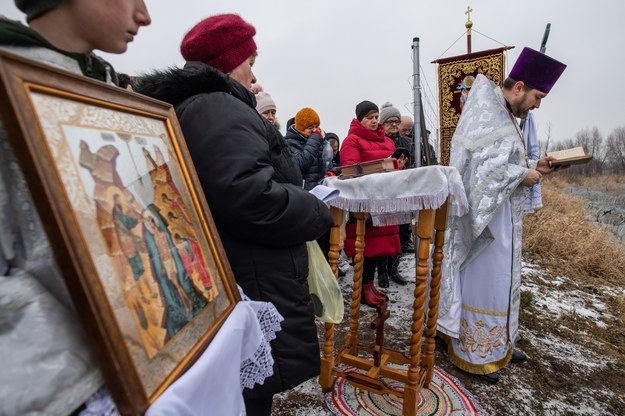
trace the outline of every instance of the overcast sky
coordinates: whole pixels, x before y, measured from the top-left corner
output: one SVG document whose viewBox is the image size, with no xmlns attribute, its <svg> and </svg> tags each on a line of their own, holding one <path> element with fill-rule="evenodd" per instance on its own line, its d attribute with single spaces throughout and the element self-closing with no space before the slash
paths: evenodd
<svg viewBox="0 0 625 416">
<path fill-rule="evenodd" d="M 466 53 L 465 21 L 467 5 L 473 9 L 473 51 L 496 48 L 505 45 L 516 47 L 507 53 L 508 72 L 524 45 L 538 50 L 547 24 L 552 23 L 546 53 L 569 66 L 535 115 L 540 139 L 544 139 L 550 124 L 552 140 L 571 138 L 582 129 L 596 127 L 605 137 L 618 126 L 625 126 L 625 111 L 618 102 L 625 66 L 625 0 L 528 0 L 521 2 L 494 0 L 411 0 L 390 1 L 318 0 L 230 0 L 226 1 L 192 0 L 146 0 L 153 24 L 143 29 L 124 55 L 104 55 L 119 71 L 134 75 L 154 69 L 184 65 L 178 47 L 185 32 L 204 17 L 222 13 L 237 13 L 256 27 L 259 53 L 254 70 L 259 83 L 272 95 L 278 107 L 277 115 L 283 126 L 302 107 L 311 107 L 319 113 L 323 129 L 345 137 L 357 103 L 367 98 L 380 106 L 389 100 L 404 114 L 412 115 L 412 39 L 417 36 L 420 40 L 421 81 L 428 115 L 427 127 L 434 132 L 438 129 L 438 120 L 431 115 L 437 106 L 436 65 L 429 62 L 441 58 Z M 0 13 L 22 21 L 22 15 L 10 0 L 1 0 Z"/>
</svg>

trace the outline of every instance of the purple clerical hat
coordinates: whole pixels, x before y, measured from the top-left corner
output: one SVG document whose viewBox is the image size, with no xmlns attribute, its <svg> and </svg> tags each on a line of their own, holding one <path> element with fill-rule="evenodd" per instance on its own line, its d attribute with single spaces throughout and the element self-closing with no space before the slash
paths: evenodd
<svg viewBox="0 0 625 416">
<path fill-rule="evenodd" d="M 559 78 L 566 67 L 566 65 L 544 54 L 529 48 L 525 47 L 522 51 L 508 76 L 516 81 L 522 81 L 528 86 L 545 93 L 548 93 Z"/>
</svg>

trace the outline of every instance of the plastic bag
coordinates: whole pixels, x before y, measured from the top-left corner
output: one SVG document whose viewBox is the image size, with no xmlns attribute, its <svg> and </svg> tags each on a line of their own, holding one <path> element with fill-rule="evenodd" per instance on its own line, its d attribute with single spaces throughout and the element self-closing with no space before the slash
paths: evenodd
<svg viewBox="0 0 625 416">
<path fill-rule="evenodd" d="M 307 242 L 309 268 L 308 281 L 310 295 L 313 303 L 315 316 L 322 322 L 335 323 L 341 323 L 344 313 L 344 307 L 343 298 L 340 287 L 324 255 L 316 241 Z"/>
</svg>

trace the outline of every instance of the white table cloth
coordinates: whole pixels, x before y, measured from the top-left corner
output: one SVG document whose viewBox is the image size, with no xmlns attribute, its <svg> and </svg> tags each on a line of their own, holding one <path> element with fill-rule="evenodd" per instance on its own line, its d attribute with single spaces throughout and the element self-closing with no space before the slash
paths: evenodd
<svg viewBox="0 0 625 416">
<path fill-rule="evenodd" d="M 461 178 L 456 168 L 444 166 L 430 166 L 424 167 L 365 175 L 360 177 L 345 179 L 334 177 L 325 178 L 323 185 L 338 189 L 341 195 L 330 201 L 329 205 L 351 212 L 366 212 L 371 214 L 374 226 L 402 224 L 408 223 L 417 218 L 419 209 L 438 209 L 449 196 L 449 215 L 460 216 L 468 212 L 468 204 Z"/>
</svg>

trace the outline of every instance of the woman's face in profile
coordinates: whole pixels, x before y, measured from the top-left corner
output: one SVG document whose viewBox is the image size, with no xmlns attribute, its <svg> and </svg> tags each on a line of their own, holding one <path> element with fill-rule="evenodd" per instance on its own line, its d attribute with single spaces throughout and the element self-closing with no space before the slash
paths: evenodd
<svg viewBox="0 0 625 416">
<path fill-rule="evenodd" d="M 252 84 L 256 83 L 256 79 L 253 73 L 252 68 L 255 62 L 256 56 L 256 52 L 247 59 L 229 73 L 230 77 L 238 82 L 248 89 L 251 89 Z"/>
</svg>

